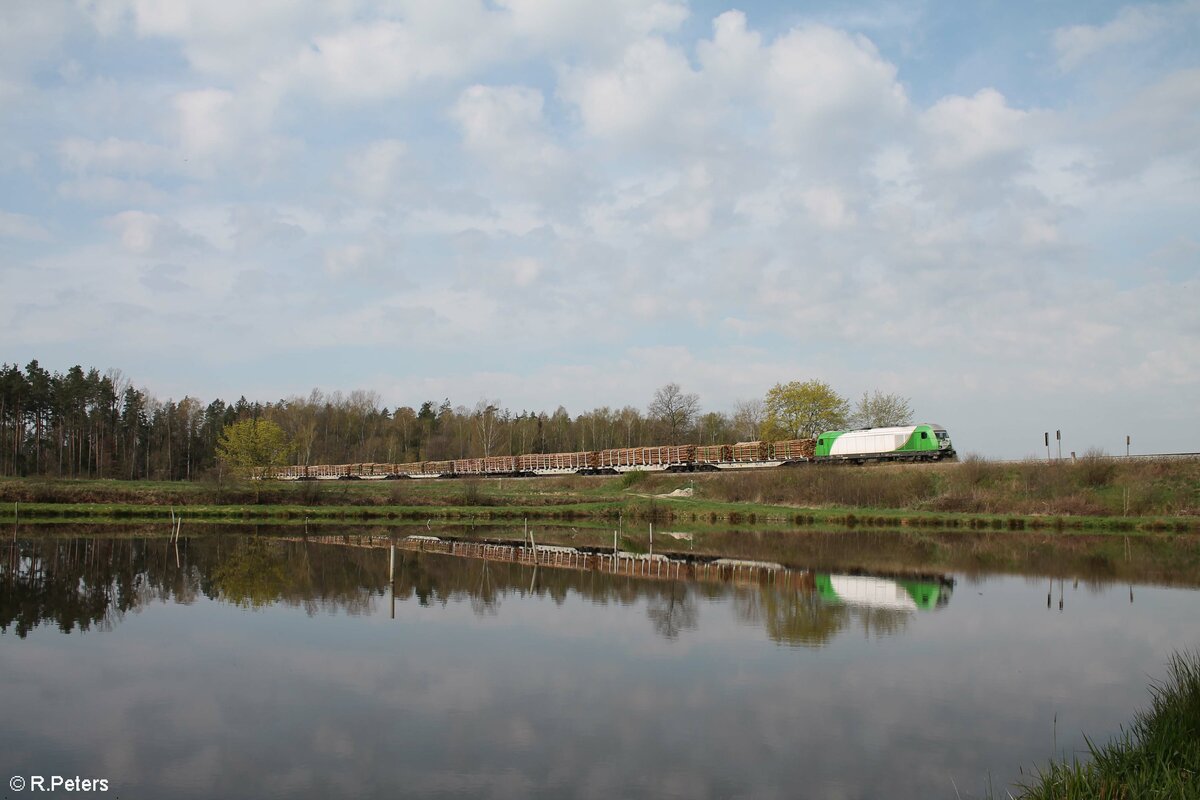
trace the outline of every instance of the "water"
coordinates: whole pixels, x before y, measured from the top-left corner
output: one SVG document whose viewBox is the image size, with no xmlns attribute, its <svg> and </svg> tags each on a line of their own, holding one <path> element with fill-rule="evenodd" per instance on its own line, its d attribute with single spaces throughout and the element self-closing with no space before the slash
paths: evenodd
<svg viewBox="0 0 1200 800">
<path fill-rule="evenodd" d="M 909 534 L 809 534 L 750 542 L 734 557 L 772 555 L 789 570 L 710 570 L 707 580 L 647 578 L 410 551 L 354 546 L 371 542 L 351 537 L 341 544 L 224 534 L 182 540 L 57 535 L 9 541 L 0 570 L 0 775 L 105 777 L 112 797 L 799 797 L 980 797 L 990 781 L 999 791 L 1051 755 L 1085 750 L 1083 734 L 1104 740 L 1130 719 L 1173 650 L 1200 646 L 1200 576 L 1186 566 L 1196 544 L 1182 548 L 1183 571 L 1164 576 L 1149 544 L 1117 562 L 1075 542 L 1062 553 L 1063 572 L 1008 565 L 1004 574 L 979 568 L 980 544 L 960 534 L 934 556 L 902 564 L 895 548 L 885 554 L 890 569 L 862 570 L 880 537 Z M 711 547 L 702 540 L 676 545 L 693 554 Z M 1040 565 L 1049 561 L 1044 544 L 1030 545 Z M 1113 573 L 1140 565 L 1152 578 Z M 941 572 L 928 567 L 940 561 L 967 565 Z"/>
</svg>

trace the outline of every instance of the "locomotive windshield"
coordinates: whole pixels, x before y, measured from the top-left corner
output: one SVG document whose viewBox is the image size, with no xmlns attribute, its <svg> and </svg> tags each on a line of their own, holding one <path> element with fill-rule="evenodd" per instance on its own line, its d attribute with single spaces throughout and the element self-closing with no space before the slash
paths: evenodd
<svg viewBox="0 0 1200 800">
<path fill-rule="evenodd" d="M 945 441 L 949 440 L 948 433 L 944 430 L 938 430 L 934 432 L 938 440 Z"/>
</svg>

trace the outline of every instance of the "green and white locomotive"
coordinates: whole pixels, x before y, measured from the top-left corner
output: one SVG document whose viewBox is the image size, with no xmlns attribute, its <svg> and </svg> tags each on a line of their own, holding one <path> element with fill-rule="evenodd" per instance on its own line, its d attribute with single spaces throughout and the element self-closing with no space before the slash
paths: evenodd
<svg viewBox="0 0 1200 800">
<path fill-rule="evenodd" d="M 873 428 L 848 431 L 831 431 L 820 434 L 815 442 L 814 461 L 841 461 L 859 463 L 870 461 L 937 461 L 955 457 L 955 452 L 946 429 L 936 424 L 922 424 L 906 426 Z"/>
</svg>

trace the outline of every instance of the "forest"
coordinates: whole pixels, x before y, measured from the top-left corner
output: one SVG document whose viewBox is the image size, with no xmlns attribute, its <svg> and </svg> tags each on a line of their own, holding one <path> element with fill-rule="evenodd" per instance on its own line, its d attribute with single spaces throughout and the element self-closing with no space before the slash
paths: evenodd
<svg viewBox="0 0 1200 800">
<path fill-rule="evenodd" d="M 182 480 L 202 478 L 218 469 L 217 444 L 223 429 L 239 420 L 265 418 L 279 425 L 290 440 L 293 464 L 404 462 L 532 453 L 564 452 L 679 443 L 707 444 L 807 436 L 836 427 L 908 423 L 913 416 L 905 398 L 876 392 L 864 395 L 854 407 L 820 380 L 775 385 L 764 397 L 738 403 L 732 413 L 702 410 L 698 397 L 671 382 L 656 390 L 645 409 L 629 405 L 619 408 L 604 406 L 573 415 L 561 405 L 552 412 L 504 408 L 499 400 L 482 399 L 468 407 L 446 399 L 388 409 L 375 391 L 323 392 L 319 390 L 270 402 L 214 399 L 207 403 L 194 397 L 160 400 L 116 369 L 71 367 L 64 372 L 51 372 L 33 359 L 23 369 L 17 364 L 0 364 L 0 475 Z"/>
</svg>

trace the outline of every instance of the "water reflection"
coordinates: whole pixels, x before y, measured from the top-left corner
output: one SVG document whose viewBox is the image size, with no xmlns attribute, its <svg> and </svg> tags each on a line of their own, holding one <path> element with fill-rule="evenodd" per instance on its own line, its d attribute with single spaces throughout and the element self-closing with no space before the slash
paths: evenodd
<svg viewBox="0 0 1200 800">
<path fill-rule="evenodd" d="M 721 560 L 690 561 L 632 556 L 607 562 L 616 573 L 596 568 L 596 557 L 563 547 L 538 551 L 537 558 L 559 560 L 559 565 L 519 562 L 515 547 L 489 545 L 489 559 L 423 549 L 428 546 L 468 548 L 477 555 L 481 546 L 465 543 L 393 541 L 375 537 L 338 537 L 338 542 L 251 536 L 213 536 L 172 542 L 160 539 L 41 539 L 10 542 L 0 577 L 0 630 L 24 638 L 39 625 L 53 625 L 63 632 L 112 629 L 127 613 L 153 602 L 193 603 L 199 596 L 253 610 L 278 604 L 303 608 L 309 615 L 333 611 L 354 615 L 373 612 L 379 605 L 413 602 L 426 607 L 465 600 L 478 617 L 494 616 L 507 596 L 545 596 L 560 606 L 573 594 L 593 604 L 641 605 L 654 632 L 672 642 L 698 629 L 704 604 L 729 600 L 739 621 L 762 629 L 772 642 L 818 648 L 841 632 L 855 628 L 872 637 L 903 633 L 911 615 L 940 608 L 948 602 L 953 581 L 940 575 L 921 578 L 828 573 L 756 562 Z"/>
<path fill-rule="evenodd" d="M 112 629 L 128 613 L 153 602 L 170 601 L 187 605 L 202 597 L 249 607 L 260 607 L 277 603 L 303 607 L 311 615 L 329 609 L 357 615 L 370 609 L 372 596 L 381 595 L 386 587 L 386 556 L 353 548 L 313 547 L 263 538 L 218 536 L 171 542 L 165 539 L 43 539 L 10 541 L 0 573 L 0 632 L 14 631 L 22 639 L 36 626 L 51 623 L 64 632 Z"/>
<path fill-rule="evenodd" d="M 1085 733 L 1104 740 L 1146 703 L 1146 679 L 1160 674 L 1165 655 L 1200 642 L 1195 591 L 1139 583 L 1133 605 L 1126 585 L 1096 577 L 1136 565 L 1139 550 L 1079 575 L 957 573 L 954 591 L 931 564 L 999 558 L 972 539 L 849 537 L 748 538 L 725 549 L 699 537 L 668 554 L 679 568 L 633 554 L 618 566 L 641 574 L 586 568 L 587 536 L 567 531 L 557 540 L 564 566 L 471 558 L 348 535 L 326 542 L 234 533 L 171 541 L 137 536 L 53 536 L 0 543 L 0 719 L 0 775 L 73 774 L 107 776 L 120 797 L 232 798 L 423 797 L 981 797 L 991 775 L 996 794 L 1050 756 L 1086 751 Z M 998 544 L 1050 564 L 1044 546 L 1031 539 Z M 1089 556 L 1066 546 L 1064 564 L 1086 564 Z M 1172 579 L 1164 555 L 1142 560 Z M 926 557 L 900 558 L 903 549 L 924 551 Z M 78 635 L 109 628 L 115 635 Z"/>
</svg>

